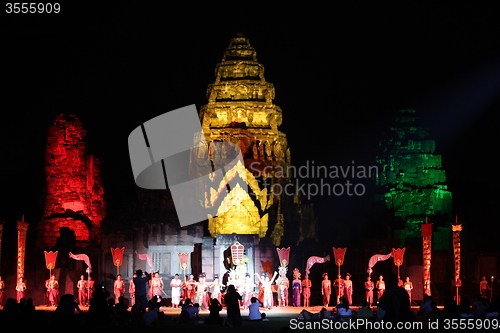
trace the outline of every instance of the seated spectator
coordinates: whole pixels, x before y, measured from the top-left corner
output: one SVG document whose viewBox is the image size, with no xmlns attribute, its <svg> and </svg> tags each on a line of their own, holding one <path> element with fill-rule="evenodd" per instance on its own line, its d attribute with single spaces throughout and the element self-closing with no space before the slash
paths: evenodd
<svg viewBox="0 0 500 333">
<path fill-rule="evenodd" d="M 470 303 L 469 299 L 462 299 L 462 300 L 459 307 L 460 318 L 474 318 L 470 304 Z"/>
<path fill-rule="evenodd" d="M 343 316 L 352 316 L 352 311 L 349 307 L 349 304 L 347 300 L 345 298 L 342 302 L 342 306 L 339 308 L 338 309 L 338 315 L 342 317 Z"/>
<path fill-rule="evenodd" d="M 209 309 L 210 313 L 208 318 L 205 320 L 205 324 L 218 325 L 222 325 L 223 321 L 223 320 L 220 316 L 220 311 L 222 310 L 222 306 L 219 302 L 218 299 L 215 298 L 211 300 L 211 304 L 209 305 Z"/>
<path fill-rule="evenodd" d="M 249 320 L 254 321 L 258 321 L 266 319 L 266 314 L 260 312 L 259 308 L 263 306 L 258 300 L 255 296 L 251 298 L 251 303 L 249 306 Z"/>
<path fill-rule="evenodd" d="M 148 303 L 148 311 L 144 314 L 143 319 L 146 326 L 150 326 L 155 323 L 158 319 L 159 310 L 162 304 L 160 296 L 154 296 Z"/>
<path fill-rule="evenodd" d="M 421 306 L 419 310 L 420 314 L 425 315 L 429 315 L 432 310 L 431 304 L 432 300 L 432 297 L 428 295 L 424 295 L 424 301 Z"/>
<path fill-rule="evenodd" d="M 368 303 L 366 299 L 364 299 L 361 301 L 362 305 L 358 311 L 358 317 L 364 319 L 372 319 L 374 316 L 374 314 L 372 310 L 368 307 Z"/>
<path fill-rule="evenodd" d="M 495 298 L 490 304 L 485 314 L 485 319 L 486 319 L 499 318 L 500 300 L 499 298 Z"/>
<path fill-rule="evenodd" d="M 476 318 L 484 318 L 484 316 L 488 308 L 486 301 L 487 300 L 480 295 L 477 295 L 476 300 L 473 304 L 472 308 L 472 312 L 473 312 Z"/>
<path fill-rule="evenodd" d="M 313 313 L 306 310 L 302 310 L 297 319 L 301 321 L 318 321 L 324 318 L 324 314 L 326 311 L 325 307 L 324 309 L 323 307 L 320 312 L 316 313 Z"/>
<path fill-rule="evenodd" d="M 188 297 L 185 302 L 182 306 L 180 317 L 180 322 L 192 322 L 196 320 L 198 320 L 199 308 L 199 304 L 197 303 L 193 305 L 190 299 Z"/>
</svg>

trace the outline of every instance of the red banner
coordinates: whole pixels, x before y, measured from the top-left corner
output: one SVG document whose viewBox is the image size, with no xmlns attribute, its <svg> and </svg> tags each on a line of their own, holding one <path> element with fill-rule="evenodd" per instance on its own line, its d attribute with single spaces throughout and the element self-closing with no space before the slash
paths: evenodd
<svg viewBox="0 0 500 333">
<path fill-rule="evenodd" d="M 261 263 L 263 272 L 271 274 L 273 270 L 273 262 L 270 260 L 266 260 L 268 261 L 261 260 Z"/>
<path fill-rule="evenodd" d="M 151 256 L 148 254 L 140 254 L 135 251 L 135 253 L 140 260 L 146 260 L 148 265 L 152 271 L 153 268 L 153 264 Z"/>
<path fill-rule="evenodd" d="M 373 271 L 372 269 L 375 264 L 380 261 L 384 261 L 388 259 L 393 256 L 392 251 L 391 253 L 384 255 L 380 254 L 376 254 L 371 257 L 369 261 L 367 272 L 368 272 L 370 276 Z"/>
<path fill-rule="evenodd" d="M 312 256 L 308 258 L 305 271 L 306 271 L 306 274 L 309 274 L 310 270 L 310 269 L 314 264 L 319 263 L 323 263 L 330 260 L 330 256 L 329 255 L 323 258 L 316 256 Z"/>
<path fill-rule="evenodd" d="M 189 259 L 190 253 L 177 253 L 180 264 L 182 270 L 187 270 L 188 266 Z"/>
<path fill-rule="evenodd" d="M 17 279 L 19 282 L 19 278 L 24 278 L 25 257 L 26 241 L 26 237 L 28 226 L 30 224 L 23 222 L 19 221 L 17 222 L 18 238 L 18 242 L 17 265 Z"/>
<path fill-rule="evenodd" d="M 421 225 L 422 229 L 422 236 L 427 237 L 431 237 L 432 235 L 432 223 L 426 223 Z"/>
<path fill-rule="evenodd" d="M 333 248 L 333 251 L 335 259 L 335 264 L 339 266 L 343 265 L 344 261 L 345 251 L 346 253 L 347 248 Z"/>
<path fill-rule="evenodd" d="M 51 250 L 50 252 L 44 251 L 46 264 L 46 268 L 50 270 L 54 269 L 56 264 L 56 260 L 58 253 L 58 251 L 52 252 Z"/>
<path fill-rule="evenodd" d="M 392 251 L 392 255 L 394 259 L 394 262 L 396 266 L 401 266 L 403 263 L 405 248 L 399 249 L 401 248 L 395 249 L 393 247 Z"/>
<path fill-rule="evenodd" d="M 112 254 L 113 260 L 114 265 L 118 267 L 122 265 L 123 263 L 124 246 L 120 249 L 121 248 L 110 248 Z"/>
<path fill-rule="evenodd" d="M 290 249 L 290 247 L 286 248 L 282 248 L 282 249 L 277 248 L 278 255 L 279 259 L 280 265 L 285 266 L 287 266 L 289 263 Z"/>
<path fill-rule="evenodd" d="M 432 223 L 426 223 L 421 225 L 422 229 L 423 253 L 423 280 L 424 294 L 430 296 L 431 294 L 431 279 L 430 275 L 431 271 L 431 249 L 432 227 Z"/>
</svg>

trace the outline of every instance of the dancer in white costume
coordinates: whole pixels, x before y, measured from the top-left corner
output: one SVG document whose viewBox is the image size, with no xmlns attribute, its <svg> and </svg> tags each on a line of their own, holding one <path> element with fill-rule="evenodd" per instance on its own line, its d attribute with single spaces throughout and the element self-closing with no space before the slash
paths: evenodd
<svg viewBox="0 0 500 333">
<path fill-rule="evenodd" d="M 270 310 L 273 306 L 273 300 L 272 285 L 278 273 L 275 271 L 272 278 L 270 280 L 268 275 L 264 278 L 260 277 L 256 272 L 255 274 L 261 283 L 262 284 L 261 288 L 263 288 L 264 292 L 264 307 L 265 307 Z"/>
<path fill-rule="evenodd" d="M 170 283 L 170 287 L 172 288 L 172 307 L 174 308 L 178 308 L 180 302 L 181 294 L 181 288 L 182 282 L 179 278 L 179 274 L 175 274 L 173 279 L 172 279 Z"/>
<path fill-rule="evenodd" d="M 219 302 L 220 303 L 222 302 L 222 298 L 221 287 L 225 286 L 219 282 L 219 278 L 216 276 L 215 278 L 214 276 L 214 280 L 211 284 L 210 282 L 211 295 L 210 298 L 213 299 L 217 299 Z"/>
</svg>

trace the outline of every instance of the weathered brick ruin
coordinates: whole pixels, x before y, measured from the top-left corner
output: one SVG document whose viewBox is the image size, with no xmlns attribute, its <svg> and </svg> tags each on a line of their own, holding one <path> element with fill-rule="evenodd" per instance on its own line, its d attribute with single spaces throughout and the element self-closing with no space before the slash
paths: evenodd
<svg viewBox="0 0 500 333">
<path fill-rule="evenodd" d="M 56 245 L 56 241 L 60 234 L 61 228 L 68 228 L 74 232 L 76 237 L 76 245 L 83 247 L 100 244 L 99 238 L 101 222 L 105 215 L 105 205 L 102 181 L 99 175 L 101 167 L 100 161 L 88 153 L 84 138 L 86 133 L 79 119 L 72 115 L 68 116 L 61 114 L 55 118 L 55 122 L 48 130 L 48 138 L 46 152 L 46 187 L 43 201 L 45 205 L 42 221 L 37 226 L 37 246 L 44 249 L 51 248 Z"/>
</svg>

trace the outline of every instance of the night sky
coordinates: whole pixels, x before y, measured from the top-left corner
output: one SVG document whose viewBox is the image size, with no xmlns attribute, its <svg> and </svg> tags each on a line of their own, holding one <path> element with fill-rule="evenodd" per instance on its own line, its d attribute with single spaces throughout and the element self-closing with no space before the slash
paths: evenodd
<svg viewBox="0 0 500 333">
<path fill-rule="evenodd" d="M 400 109 L 416 109 L 442 156 L 448 184 L 454 198 L 454 211 L 465 224 L 464 233 L 470 228 L 469 248 L 492 249 L 495 233 L 480 232 L 481 225 L 497 232 L 498 225 L 497 116 L 500 105 L 500 33 L 497 11 L 494 7 L 466 5 L 392 6 L 373 4 L 355 7 L 301 8 L 270 12 L 268 8 L 233 8 L 219 12 L 191 8 L 180 10 L 167 6 L 127 5 L 86 8 L 81 5 L 63 4 L 61 14 L 3 14 L 1 34 L 3 55 L 0 141 L 2 198 L 0 221 L 13 222 L 24 214 L 27 221 L 34 224 L 39 217 L 44 180 L 44 149 L 47 129 L 59 113 L 76 114 L 86 128 L 90 152 L 103 160 L 106 193 L 115 203 L 135 186 L 128 158 L 127 138 L 130 132 L 142 123 L 165 112 L 191 104 L 206 105 L 205 90 L 214 80 L 214 70 L 231 38 L 241 31 L 256 49 L 258 61 L 265 65 L 265 79 L 276 86 L 276 103 L 283 111 L 282 131 L 287 135 L 294 165 L 300 166 L 307 160 L 323 165 L 373 164 L 378 141 L 394 113 Z M 320 226 L 341 228 L 348 223 L 355 226 L 358 220 L 368 221 L 373 217 L 371 196 L 360 198 L 313 198 Z"/>
</svg>

